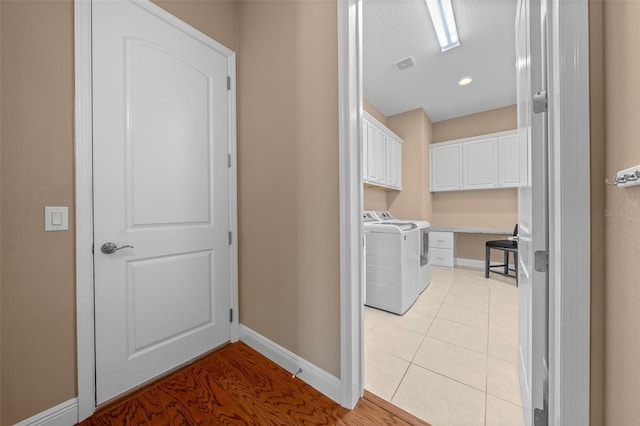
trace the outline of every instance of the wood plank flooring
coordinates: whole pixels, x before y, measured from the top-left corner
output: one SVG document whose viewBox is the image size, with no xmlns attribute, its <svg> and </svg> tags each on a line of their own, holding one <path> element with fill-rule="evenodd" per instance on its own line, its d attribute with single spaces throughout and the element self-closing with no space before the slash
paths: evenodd
<svg viewBox="0 0 640 426">
<path fill-rule="evenodd" d="M 80 426 L 125 425 L 429 425 L 368 392 L 352 411 L 343 408 L 299 379 L 292 379 L 292 375 L 243 343 L 233 343 L 177 371 L 149 386 L 99 410 L 90 418 L 80 423 Z"/>
</svg>

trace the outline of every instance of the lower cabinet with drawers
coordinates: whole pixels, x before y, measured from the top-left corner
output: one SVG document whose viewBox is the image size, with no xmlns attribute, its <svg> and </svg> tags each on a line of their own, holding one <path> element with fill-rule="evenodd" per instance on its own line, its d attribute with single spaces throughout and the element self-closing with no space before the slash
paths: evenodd
<svg viewBox="0 0 640 426">
<path fill-rule="evenodd" d="M 430 263 L 433 266 L 437 266 L 449 268 L 454 268 L 456 256 L 455 249 L 455 232 L 434 231 L 429 232 L 429 241 Z"/>
</svg>

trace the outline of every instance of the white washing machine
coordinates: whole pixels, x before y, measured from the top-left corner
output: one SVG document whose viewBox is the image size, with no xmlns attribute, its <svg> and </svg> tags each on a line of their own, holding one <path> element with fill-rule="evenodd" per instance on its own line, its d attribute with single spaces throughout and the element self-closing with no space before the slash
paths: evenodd
<svg viewBox="0 0 640 426">
<path fill-rule="evenodd" d="M 420 256 L 419 277 L 419 284 L 418 282 L 419 293 L 422 293 L 429 285 L 431 280 L 430 277 L 431 275 L 429 253 L 429 233 L 431 229 L 431 225 L 428 221 L 418 220 L 403 220 L 395 218 L 387 211 L 373 211 L 373 216 L 383 222 L 388 222 L 413 223 L 418 227 L 420 236 L 419 235 L 420 243 L 419 252 Z"/>
<path fill-rule="evenodd" d="M 363 224 L 365 236 L 365 253 L 366 275 L 365 305 L 402 315 L 411 307 L 418 297 L 418 273 L 420 261 L 419 252 L 419 229 L 414 223 L 399 223 L 391 221 L 380 221 L 369 212 L 363 212 Z"/>
</svg>

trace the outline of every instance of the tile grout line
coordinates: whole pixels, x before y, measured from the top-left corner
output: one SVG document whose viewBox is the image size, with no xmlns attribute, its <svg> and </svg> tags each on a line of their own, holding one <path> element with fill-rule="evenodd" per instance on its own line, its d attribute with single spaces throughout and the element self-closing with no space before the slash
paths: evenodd
<svg viewBox="0 0 640 426">
<path fill-rule="evenodd" d="M 444 378 L 457 383 L 473 390 L 486 394 L 486 391 L 481 390 L 476 387 L 469 384 L 448 376 L 442 373 L 420 365 L 418 364 L 412 364 L 414 365 L 418 368 L 425 370 Z M 511 403 L 511 404 L 516 405 L 516 404 Z"/>
<path fill-rule="evenodd" d="M 452 286 L 455 281 L 455 272 L 454 274 L 454 281 L 450 284 L 448 289 L 433 318 L 434 318 L 423 336 L 421 341 L 412 358 L 409 362 L 409 364 L 402 377 L 395 389 L 392 396 L 390 401 L 393 401 L 394 396 L 395 397 L 407 374 L 412 365 L 420 366 L 413 362 L 422 345 L 430 330 L 436 320 L 444 302 L 450 291 Z"/>
<path fill-rule="evenodd" d="M 490 282 L 488 283 L 489 287 L 488 309 L 487 322 L 487 331 L 488 329 L 487 338 L 487 353 L 486 364 L 485 387 L 485 400 L 484 421 L 484 425 L 487 426 L 487 419 L 489 387 L 489 347 L 491 336 L 491 329 L 490 325 L 491 321 L 491 286 Z"/>
</svg>

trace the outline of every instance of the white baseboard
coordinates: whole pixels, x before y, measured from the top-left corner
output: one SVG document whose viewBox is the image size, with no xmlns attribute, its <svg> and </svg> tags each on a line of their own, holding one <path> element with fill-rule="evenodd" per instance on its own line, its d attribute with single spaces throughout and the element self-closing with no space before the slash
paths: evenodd
<svg viewBox="0 0 640 426">
<path fill-rule="evenodd" d="M 31 417 L 13 425 L 15 426 L 74 426 L 78 421 L 78 398 L 74 398 L 57 405 Z"/>
<path fill-rule="evenodd" d="M 481 260 L 462 258 L 456 258 L 456 265 L 459 266 L 475 268 L 480 269 L 484 269 L 485 265 L 485 261 Z"/>
<path fill-rule="evenodd" d="M 245 326 L 240 324 L 239 328 L 240 334 L 240 340 L 272 361 L 293 374 L 302 368 L 302 372 L 297 377 L 322 393 L 334 401 L 340 404 L 341 396 L 341 384 L 340 379 L 283 347 Z"/>
</svg>

